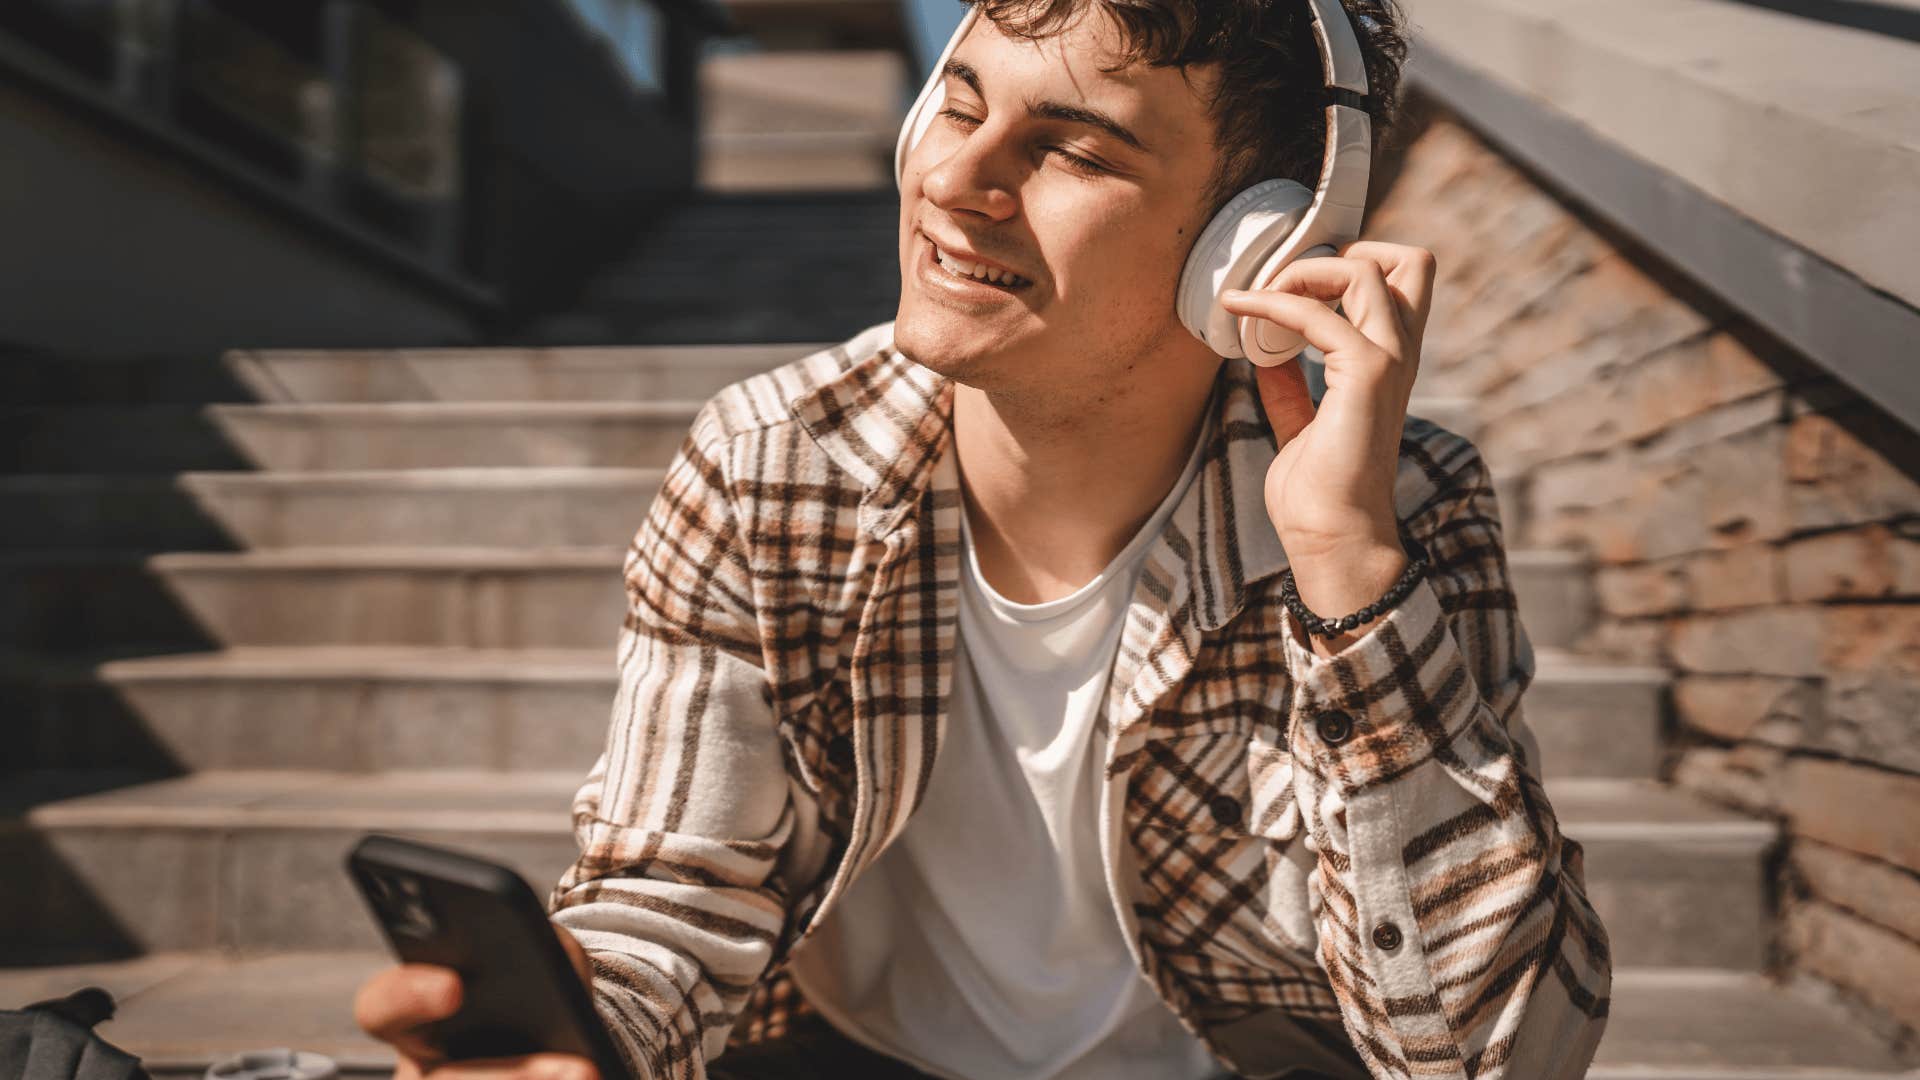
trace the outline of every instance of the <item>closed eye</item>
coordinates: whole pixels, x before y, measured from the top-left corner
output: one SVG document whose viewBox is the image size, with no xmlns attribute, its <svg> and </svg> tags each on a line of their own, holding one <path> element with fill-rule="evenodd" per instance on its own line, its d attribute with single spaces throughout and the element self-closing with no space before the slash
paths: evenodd
<svg viewBox="0 0 1920 1080">
<path fill-rule="evenodd" d="M 1068 163 L 1068 167 L 1077 171 L 1091 175 L 1103 174 L 1108 171 L 1105 167 L 1089 159 L 1074 153 L 1060 146 L 1052 146 L 1047 148 L 1051 152 L 1056 153 Z"/>
<path fill-rule="evenodd" d="M 1109 171 L 1106 167 L 1092 160 L 1071 151 L 1062 146 L 1054 145 L 1043 148 L 1049 152 L 1060 156 L 1070 169 L 1088 175 L 1100 175 Z M 962 111 L 955 107 L 949 106 L 940 110 L 939 116 L 965 126 L 977 126 L 983 121 Z"/>
</svg>

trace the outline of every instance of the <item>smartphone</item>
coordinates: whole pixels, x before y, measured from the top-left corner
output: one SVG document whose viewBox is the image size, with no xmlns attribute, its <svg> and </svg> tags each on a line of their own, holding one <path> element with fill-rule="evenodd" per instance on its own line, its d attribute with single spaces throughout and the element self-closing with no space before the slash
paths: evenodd
<svg viewBox="0 0 1920 1080">
<path fill-rule="evenodd" d="M 432 1025 L 425 1033 L 451 1061 L 546 1052 L 576 1053 L 597 1065 L 603 1080 L 618 1080 L 628 1074 L 592 1005 L 590 992 L 578 976 L 543 907 L 530 886 L 511 869 L 470 854 L 390 836 L 369 833 L 348 854 L 347 869 L 400 960 L 455 969 L 463 982 L 463 1002 L 458 1014 Z"/>
</svg>

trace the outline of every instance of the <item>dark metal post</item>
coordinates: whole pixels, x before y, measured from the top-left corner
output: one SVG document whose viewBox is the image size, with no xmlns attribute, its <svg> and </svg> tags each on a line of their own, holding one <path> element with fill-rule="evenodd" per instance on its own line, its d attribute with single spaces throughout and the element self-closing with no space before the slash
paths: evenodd
<svg viewBox="0 0 1920 1080">
<path fill-rule="evenodd" d="M 306 147 L 306 168 L 303 185 L 311 199 L 325 207 L 338 208 L 344 200 L 348 175 L 356 168 L 361 140 L 360 128 L 363 34 L 361 6 L 353 0 L 330 0 L 321 11 L 321 65 L 328 89 L 326 121 L 314 141 Z"/>
<path fill-rule="evenodd" d="M 175 55 L 181 11 L 179 0 L 119 0 L 115 7 L 115 42 L 114 91 L 120 101 L 133 108 L 163 116 L 172 113 Z"/>
</svg>

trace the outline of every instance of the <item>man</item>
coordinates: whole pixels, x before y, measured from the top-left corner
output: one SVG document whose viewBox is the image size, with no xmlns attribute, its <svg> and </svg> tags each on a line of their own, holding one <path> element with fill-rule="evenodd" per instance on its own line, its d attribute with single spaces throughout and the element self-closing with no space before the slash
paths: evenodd
<svg viewBox="0 0 1920 1080">
<path fill-rule="evenodd" d="M 553 893 L 554 921 L 635 1074 L 649 1076 L 1579 1077 L 1604 1030 L 1611 980 L 1606 933 L 1585 897 L 1581 847 L 1559 833 L 1519 703 L 1535 667 L 1515 606 L 1488 469 L 1467 440 L 1407 414 L 1435 268 L 1426 250 L 1372 242 L 1292 264 L 1267 290 L 1225 297 L 1227 309 L 1293 330 L 1325 353 L 1326 391 L 1316 405 L 1297 364 L 1258 369 L 1214 355 L 1175 316 L 1174 285 L 1197 230 L 1250 180 L 1317 169 L 1312 39 L 1288 0 L 994 0 L 944 70 L 946 104 L 903 167 L 899 316 L 833 349 L 722 391 L 697 418 L 631 551 L 620 688 L 607 746 L 574 805 L 582 854 Z M 566 1058 L 438 1064 L 416 1027 L 458 1005 L 451 973 L 400 967 L 362 988 L 360 1021 L 402 1049 L 404 1075 L 566 1076 Z M 1390 101 L 1398 42 L 1386 7 L 1354 0 L 1377 102 Z"/>
</svg>

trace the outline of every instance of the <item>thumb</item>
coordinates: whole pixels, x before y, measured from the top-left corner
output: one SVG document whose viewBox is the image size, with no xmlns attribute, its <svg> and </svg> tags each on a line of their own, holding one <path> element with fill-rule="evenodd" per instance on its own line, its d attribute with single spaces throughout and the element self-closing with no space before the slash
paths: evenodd
<svg viewBox="0 0 1920 1080">
<path fill-rule="evenodd" d="M 1312 421 L 1316 413 L 1300 358 L 1273 367 L 1255 367 L 1255 373 L 1262 403 L 1276 437 L 1276 447 L 1284 447 Z"/>
</svg>

